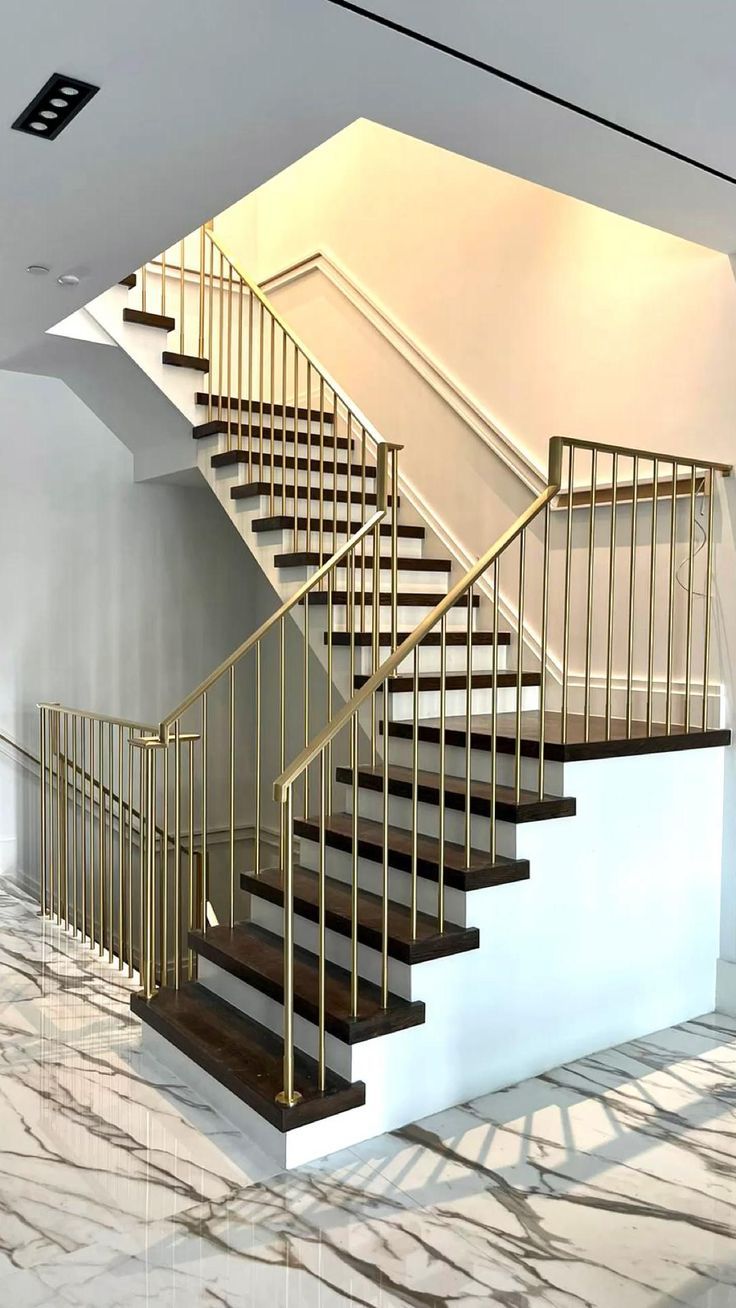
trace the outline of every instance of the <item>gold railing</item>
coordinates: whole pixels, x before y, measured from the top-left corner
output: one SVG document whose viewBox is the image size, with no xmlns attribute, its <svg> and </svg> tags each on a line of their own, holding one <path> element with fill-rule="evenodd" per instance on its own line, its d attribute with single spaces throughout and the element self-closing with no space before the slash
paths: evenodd
<svg viewBox="0 0 736 1308">
<path fill-rule="evenodd" d="M 144 992 L 194 976 L 196 962 L 187 940 L 190 929 L 205 927 L 209 913 L 233 926 L 236 916 L 237 870 L 262 869 L 267 822 L 262 799 L 293 749 L 308 742 L 318 724 L 331 721 L 335 691 L 333 635 L 341 612 L 348 635 L 348 694 L 352 693 L 356 662 L 356 635 L 371 617 L 371 668 L 378 667 L 382 570 L 389 575 L 391 650 L 397 641 L 398 446 L 385 442 L 227 253 L 209 227 L 196 234 L 200 265 L 193 275 L 186 270 L 182 243 L 174 297 L 166 284 L 172 270 L 166 255 L 139 272 L 142 311 L 178 312 L 178 352 L 208 366 L 207 410 L 213 433 L 225 433 L 230 462 L 245 465 L 247 478 L 265 479 L 271 510 L 293 503 L 290 513 L 275 525 L 291 529 L 304 566 L 316 568 L 271 617 L 156 726 L 48 703 L 40 705 L 41 771 L 41 901 L 45 911 L 79 932 L 104 954 L 140 971 Z M 324 697 L 313 647 L 312 604 L 318 600 L 326 613 Z M 264 710 L 263 668 L 278 669 L 276 690 Z M 301 515 L 296 483 L 306 471 L 307 509 Z M 325 506 L 334 503 L 331 530 L 324 531 Z M 292 419 L 295 437 L 293 458 L 285 454 Z M 308 778 L 303 779 L 303 812 L 309 811 Z M 381 534 L 388 528 L 388 556 L 381 555 Z M 299 434 L 305 436 L 306 458 L 299 456 Z M 354 442 L 360 447 L 357 466 L 351 462 Z M 280 831 L 273 842 L 275 859 L 282 839 Z M 370 748 L 378 749 L 374 720 Z M 264 450 L 264 430 L 272 445 Z"/>
<path fill-rule="evenodd" d="M 320 1084 L 325 1085 L 325 822 L 330 808 L 328 771 L 339 748 L 351 764 L 343 771 L 352 815 L 351 1016 L 359 1016 L 358 922 L 361 720 L 365 713 L 375 722 L 379 693 L 383 700 L 382 761 L 373 789 L 382 794 L 382 898 L 381 988 L 384 1007 L 388 1001 L 389 832 L 391 805 L 391 679 L 412 659 L 411 767 L 405 769 L 402 796 L 410 801 L 410 908 L 412 933 L 416 934 L 418 908 L 420 651 L 427 638 L 439 632 L 440 653 L 437 774 L 437 929 L 444 931 L 447 785 L 447 622 L 457 604 L 467 607 L 463 766 L 454 763 L 464 783 L 462 815 L 464 863 L 496 863 L 498 856 L 498 801 L 518 804 L 523 796 L 544 801 L 549 742 L 608 742 L 624 737 L 708 729 L 715 474 L 729 475 L 730 466 L 559 438 L 550 441 L 547 487 L 364 684 L 279 776 L 273 792 L 283 811 L 284 969 L 284 1076 L 281 1102 L 295 1104 L 300 1096 L 294 1081 L 293 972 L 294 787 L 315 771 L 319 828 L 319 961 L 318 1039 Z M 473 751 L 474 593 L 487 582 L 493 635 L 490 712 L 483 720 L 489 737 L 481 766 Z M 516 670 L 512 678 L 513 708 L 499 714 L 499 623 L 503 615 L 516 630 Z M 697 499 L 707 499 L 702 607 L 694 617 Z M 528 672 L 537 683 L 537 710 L 523 709 Z M 483 826 L 483 848 L 474 850 L 471 835 Z M 551 650 L 562 651 L 556 675 Z M 485 807 L 479 800 L 478 782 L 485 783 Z"/>
</svg>

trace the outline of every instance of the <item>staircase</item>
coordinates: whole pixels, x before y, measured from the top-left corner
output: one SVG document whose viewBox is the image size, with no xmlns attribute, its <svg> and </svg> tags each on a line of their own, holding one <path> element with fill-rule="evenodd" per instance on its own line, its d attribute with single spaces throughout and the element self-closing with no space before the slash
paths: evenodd
<svg viewBox="0 0 736 1308">
<path fill-rule="evenodd" d="M 614 878 L 652 879 L 642 903 L 657 903 L 665 882 L 650 870 L 657 844 L 673 879 L 700 857 L 703 883 L 687 890 L 698 903 L 715 894 L 701 826 L 715 805 L 727 731 L 717 725 L 710 669 L 715 480 L 729 468 L 642 451 L 554 438 L 546 490 L 467 573 L 435 543 L 402 493 L 398 446 L 386 442 L 208 228 L 181 245 L 174 269 L 169 252 L 90 306 L 91 313 L 191 422 L 199 468 L 270 580 L 279 601 L 271 618 L 160 724 L 135 723 L 42 704 L 42 907 L 142 981 L 132 1001 L 148 1047 L 290 1166 L 598 1047 L 680 1018 L 707 980 L 701 943 L 666 998 L 647 987 L 643 952 L 633 964 L 638 999 L 627 1001 L 609 942 L 588 976 L 580 971 L 579 932 L 627 929 Z M 696 576 L 695 511 L 700 500 L 707 508 L 702 588 Z M 552 1035 L 544 988 L 567 1015 L 567 1032 Z M 237 807 L 247 789 L 252 815 L 251 843 L 240 837 Z M 252 728 L 244 733 L 238 709 L 248 694 L 256 703 Z M 634 790 L 647 795 L 647 819 L 630 798 Z M 611 829 L 601 846 L 601 813 L 608 809 Z M 224 840 L 214 841 L 214 813 L 224 820 Z M 676 919 L 686 933 L 688 896 Z"/>
</svg>

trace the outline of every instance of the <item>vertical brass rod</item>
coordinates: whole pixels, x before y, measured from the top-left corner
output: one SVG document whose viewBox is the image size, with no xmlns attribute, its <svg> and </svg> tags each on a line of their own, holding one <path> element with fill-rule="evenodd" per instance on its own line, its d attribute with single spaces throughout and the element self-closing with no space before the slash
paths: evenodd
<svg viewBox="0 0 736 1308">
<path fill-rule="evenodd" d="M 392 473 L 391 478 L 392 488 L 391 531 L 391 639 L 390 654 L 396 650 L 398 642 L 398 497 L 398 452 L 395 448 L 391 450 L 391 463 Z"/>
<path fill-rule="evenodd" d="M 232 424 L 231 420 L 232 410 L 232 326 L 233 322 L 232 309 L 233 275 L 232 265 L 228 262 L 227 316 L 227 364 L 226 368 L 227 388 L 227 449 L 232 450 Z M 221 287 L 221 294 L 224 294 L 224 287 Z"/>
<path fill-rule="evenodd" d="M 269 514 L 273 515 L 275 511 L 275 479 L 277 462 L 276 457 L 274 430 L 273 399 L 274 369 L 273 360 L 274 334 L 274 319 L 271 314 L 271 357 L 270 378 L 271 384 L 269 409 L 270 413 L 270 441 Z M 264 308 L 261 304 L 261 334 L 260 338 L 261 358 L 261 391 L 264 387 L 263 376 L 264 363 L 263 359 L 264 343 Z M 298 421 L 295 425 L 294 460 L 294 470 L 295 482 L 298 478 L 298 458 L 299 454 L 298 427 Z M 263 435 L 265 422 L 263 393 L 261 399 L 261 450 L 263 451 L 264 439 Z M 307 449 L 307 458 L 309 459 L 310 447 L 308 442 Z M 283 462 L 283 447 L 282 449 L 282 464 Z"/>
<path fill-rule="evenodd" d="M 687 595 L 686 626 L 685 696 L 684 719 L 685 732 L 689 732 L 691 719 L 691 689 L 692 655 L 693 599 L 693 590 L 695 539 L 696 468 L 694 464 L 691 469 L 691 476 L 689 506 L 689 549 Z"/>
<path fill-rule="evenodd" d="M 628 739 L 631 734 L 633 690 L 633 666 L 635 607 L 636 550 L 638 501 L 639 456 L 635 455 L 633 461 L 632 510 L 630 537 L 629 609 L 628 620 L 627 675 L 626 704 L 626 735 Z"/>
<path fill-rule="evenodd" d="M 202 896 L 200 908 L 200 928 L 205 932 L 207 924 L 207 915 L 206 911 L 207 899 L 208 851 L 208 695 L 206 691 L 202 694 L 201 721 L 201 819 L 202 889 Z"/>
<path fill-rule="evenodd" d="M 382 847 L 381 924 L 381 1003 L 384 1010 L 388 1008 L 388 946 L 389 902 L 389 834 L 390 800 L 389 778 L 390 770 L 390 696 L 388 692 L 388 682 L 383 682 L 382 693 L 384 733 L 383 738 Z"/>
<path fill-rule="evenodd" d="M 356 711 L 351 719 L 352 755 L 353 759 L 352 774 L 352 866 L 351 889 L 351 994 L 350 1009 L 352 1018 L 357 1018 L 359 997 L 358 990 L 358 940 L 359 888 L 358 876 L 359 866 L 359 844 L 358 840 L 359 824 L 359 719 Z"/>
<path fill-rule="evenodd" d="M 234 926 L 235 876 L 235 716 L 235 668 L 232 664 L 229 671 L 229 736 L 228 773 L 229 791 L 228 814 L 229 884 L 228 907 L 228 922 L 231 930 Z"/>
<path fill-rule="evenodd" d="M 332 722 L 333 690 L 333 680 L 334 594 L 334 580 L 335 572 L 333 567 L 328 574 L 327 585 L 327 681 L 326 689 L 327 699 L 326 709 L 327 723 Z M 326 748 L 327 776 L 327 811 L 329 817 L 332 813 L 332 742 L 329 741 Z"/>
<path fill-rule="evenodd" d="M 124 818 L 123 795 L 123 763 L 124 759 L 123 740 L 123 728 L 119 724 L 117 730 L 118 756 L 118 896 L 117 900 L 118 916 L 117 930 L 118 934 L 118 969 L 123 971 L 124 905 Z"/>
<path fill-rule="evenodd" d="M 713 538 L 714 516 L 714 471 L 710 470 L 708 474 L 708 504 L 706 572 L 705 585 L 705 612 L 703 666 L 703 698 L 701 727 L 704 732 L 708 729 L 708 710 L 709 668 L 711 633 L 712 587 Z"/>
<path fill-rule="evenodd" d="M 147 300 L 147 264 L 144 263 L 141 269 L 141 308 L 142 312 L 146 312 Z"/>
<path fill-rule="evenodd" d="M 175 989 L 179 988 L 181 977 L 181 808 L 181 743 L 180 738 L 181 726 L 180 719 L 176 719 L 174 726 L 174 833 L 172 896 L 173 924 L 173 982 Z"/>
<path fill-rule="evenodd" d="M 550 507 L 548 502 L 544 510 L 543 532 L 544 536 L 543 557 L 542 607 L 540 654 L 540 678 L 539 741 L 538 794 L 541 801 L 545 794 L 546 691 L 547 686 L 549 593 L 550 537 Z"/>
<path fill-rule="evenodd" d="M 161 255 L 161 294 L 160 298 L 161 306 L 161 315 L 164 316 L 166 312 L 166 280 L 167 276 L 166 251 L 163 251 Z"/>
<path fill-rule="evenodd" d="M 46 744 L 46 712 L 45 708 L 39 708 L 40 776 L 40 899 L 42 914 L 46 916 L 48 912 L 47 895 L 48 882 L 47 875 L 47 767 Z"/>
<path fill-rule="evenodd" d="M 323 562 L 324 544 L 324 482 L 325 478 L 324 411 L 325 396 L 324 391 L 324 379 L 320 376 L 320 387 L 319 394 L 320 398 L 319 455 L 320 464 L 319 479 L 319 540 L 318 549 L 320 566 Z M 336 444 L 333 444 L 333 467 L 337 468 L 338 453 Z M 308 452 L 311 445 L 311 441 L 308 445 Z M 348 454 L 348 464 L 350 459 Z"/>
<path fill-rule="evenodd" d="M 277 1097 L 277 1101 L 286 1106 L 292 1106 L 299 1098 L 295 1091 L 294 1080 L 294 1005 L 293 1000 L 294 978 L 294 913 L 293 890 L 293 826 L 292 793 L 290 786 L 287 790 L 282 816 L 282 864 L 284 871 L 283 920 L 284 961 L 283 998 L 284 1033 L 283 1038 L 284 1087 Z"/>
<path fill-rule="evenodd" d="M 67 929 L 69 928 L 70 913 L 69 888 L 69 805 L 68 787 L 69 767 L 69 715 L 64 712 L 63 733 L 63 751 L 64 755 L 63 770 L 63 870 L 64 896 L 64 922 Z"/>
<path fill-rule="evenodd" d="M 492 682 L 491 721 L 490 813 L 490 854 L 492 866 L 496 861 L 497 828 L 496 809 L 497 769 L 497 716 L 498 694 L 498 633 L 499 611 L 499 578 L 500 560 L 497 555 L 493 565 L 493 659 Z"/>
<path fill-rule="evenodd" d="M 243 307 L 244 285 L 242 278 L 238 279 L 238 314 L 237 337 L 237 404 L 235 412 L 237 427 L 237 448 L 240 452 L 243 447 L 243 324 Z M 247 479 L 252 481 L 253 471 L 250 462 L 247 466 Z M 249 435 L 249 454 L 250 452 L 250 433 Z"/>
<path fill-rule="evenodd" d="M 219 417 L 221 421 L 224 409 L 228 437 L 230 432 L 230 425 L 231 413 L 230 396 L 224 397 L 224 280 L 223 276 L 224 266 L 223 252 L 219 251 L 218 329 L 218 371 Z"/>
<path fill-rule="evenodd" d="M 80 719 L 80 746 L 81 790 L 81 882 L 80 890 L 81 910 L 81 937 L 83 941 L 87 938 L 87 812 L 86 789 L 86 720 L 83 715 Z"/>
<path fill-rule="evenodd" d="M 72 757 L 72 796 L 71 801 L 72 847 L 71 859 L 72 873 L 72 903 L 71 907 L 73 932 L 76 938 L 78 930 L 78 798 L 77 794 L 78 776 L 77 731 L 77 714 L 72 714 L 71 719 L 72 745 L 71 753 Z"/>
<path fill-rule="evenodd" d="M 214 244 L 210 239 L 209 244 L 209 285 L 208 308 L 208 357 L 209 361 L 208 376 L 208 421 L 212 421 L 213 415 L 213 386 L 215 363 L 213 349 L 214 339 Z M 220 394 L 218 405 L 218 419 L 222 418 L 222 398 Z"/>
<path fill-rule="evenodd" d="M 412 760 L 411 827 L 411 889 L 410 893 L 411 939 L 416 939 L 417 927 L 418 871 L 418 762 L 419 744 L 418 715 L 419 693 L 419 644 L 414 649 L 413 680 Z M 390 682 L 385 682 L 385 698 L 390 697 Z"/>
<path fill-rule="evenodd" d="M 647 735 L 651 734 L 653 715 L 653 691 L 654 669 L 656 593 L 656 566 L 657 524 L 659 489 L 659 462 L 656 458 L 653 462 L 653 485 L 650 540 L 649 603 L 647 661 L 646 722 Z"/>
<path fill-rule="evenodd" d="M 574 496 L 574 477 L 575 447 L 569 446 L 568 494 L 566 533 L 565 573 L 563 609 L 563 656 L 561 718 L 561 742 L 565 743 L 567 739 L 567 718 L 568 714 L 570 623 L 571 582 L 573 502 Z"/>
<path fill-rule="evenodd" d="M 525 575 L 526 542 L 526 529 L 519 535 L 519 570 L 517 662 L 515 718 L 516 734 L 514 764 L 514 786 L 516 803 L 520 803 L 521 791 L 521 735 L 522 713 L 524 631 Z"/>
<path fill-rule="evenodd" d="M 199 253 L 199 336 L 198 351 L 199 357 L 204 357 L 205 338 L 205 230 L 203 224 L 200 228 Z"/>
<path fill-rule="evenodd" d="M 298 386 L 299 364 L 299 348 L 295 343 L 294 350 L 294 421 L 295 437 L 294 441 L 295 457 L 293 484 L 293 522 L 294 550 L 298 550 L 299 514 L 299 501 L 296 452 L 298 448 L 299 416 L 299 393 Z M 305 521 L 306 525 L 306 549 L 309 550 L 311 537 L 310 530 L 309 505 L 307 504 Z"/>
<path fill-rule="evenodd" d="M 472 725 L 473 643 L 473 589 L 472 584 L 466 595 L 467 609 L 466 623 L 465 694 L 465 769 L 464 847 L 465 867 L 470 866 L 471 835 L 471 823 Z M 444 795 L 440 795 L 440 805 L 444 805 Z"/>
<path fill-rule="evenodd" d="M 104 724 L 100 720 L 98 727 L 99 784 L 98 789 L 99 800 L 98 815 L 98 869 L 99 937 L 98 944 L 100 956 L 104 951 L 105 924 L 107 911 L 106 890 L 106 855 L 105 824 L 106 810 L 104 788 L 105 758 L 104 741 Z"/>
<path fill-rule="evenodd" d="M 446 747 L 446 614 L 443 614 L 440 623 L 440 684 L 439 765 L 438 853 L 438 873 L 437 918 L 439 931 L 444 932 L 445 914 L 445 863 Z M 414 652 L 414 659 L 418 659 L 418 646 Z"/>
<path fill-rule="evenodd" d="M 280 722 L 279 763 L 280 771 L 283 772 L 285 765 L 286 726 L 286 712 L 285 708 L 286 690 L 286 653 L 285 630 L 285 620 L 282 616 L 279 622 L 279 684 Z"/>
<path fill-rule="evenodd" d="M 180 353 L 185 355 L 185 244 L 184 240 L 181 240 L 180 245 L 179 259 L 180 265 L 180 294 L 179 298 L 180 326 Z"/>
<path fill-rule="evenodd" d="M 145 891 L 147 860 L 147 836 L 148 818 L 147 814 L 148 800 L 147 779 L 145 762 L 146 748 L 141 746 L 139 752 L 138 768 L 139 778 L 139 844 L 137 902 L 139 926 L 139 947 L 138 968 L 141 985 L 145 986 L 146 943 L 145 938 L 146 921 L 145 904 Z"/>
<path fill-rule="evenodd" d="M 146 844 L 145 901 L 145 926 L 144 991 L 146 997 L 151 997 L 155 988 L 154 892 L 156 839 L 156 752 L 153 747 L 144 748 L 147 801 Z"/>
<path fill-rule="evenodd" d="M 114 725 L 111 721 L 108 725 L 108 769 L 109 815 L 107 837 L 107 911 L 108 962 L 113 963 L 114 945 L 114 915 L 115 899 L 114 876 L 114 817 L 113 806 L 114 784 Z"/>
<path fill-rule="evenodd" d="M 333 389 L 332 415 L 333 419 L 332 427 L 334 442 L 335 459 L 337 459 L 338 408 L 338 399 L 336 394 Z M 338 534 L 337 525 L 337 504 L 333 499 L 332 510 L 332 554 L 337 550 L 337 538 Z M 348 527 L 347 531 L 348 537 L 350 534 L 350 524 L 352 520 L 351 510 L 348 504 L 346 514 Z M 351 460 L 352 456 L 351 444 L 348 440 L 347 458 L 348 464 Z"/>
<path fill-rule="evenodd" d="M 254 868 L 256 876 L 260 875 L 261 863 L 261 829 L 262 813 L 261 780 L 262 763 L 261 756 L 261 706 L 261 642 L 255 645 L 255 660 L 256 682 L 255 686 L 256 706 L 255 758 L 256 799 L 255 814 L 255 851 Z"/>
<path fill-rule="evenodd" d="M 187 942 L 189 946 L 189 934 L 195 925 L 194 916 L 194 899 L 195 889 L 194 866 L 194 740 L 189 740 L 188 745 L 188 842 L 187 865 L 188 870 L 187 879 Z M 194 955 L 192 949 L 188 947 L 187 975 L 191 981 L 194 971 Z"/>
<path fill-rule="evenodd" d="M 58 891 L 60 884 L 60 874 L 59 870 L 61 857 L 60 844 L 60 747 L 59 743 L 60 727 L 60 715 L 58 710 L 53 710 L 50 720 L 50 795 L 51 817 L 51 853 L 52 859 L 50 901 L 52 918 L 61 919 L 57 909 L 59 904 Z"/>
<path fill-rule="evenodd" d="M 672 471 L 669 558 L 668 624 L 667 629 L 667 647 L 665 705 L 665 722 L 666 734 L 670 734 L 672 722 L 672 683 L 675 585 L 676 537 L 676 497 L 678 464 L 673 460 Z"/>
<path fill-rule="evenodd" d="M 169 749 L 167 728 L 167 741 L 163 748 L 162 842 L 161 887 L 161 985 L 167 985 L 169 973 L 169 937 L 168 928 L 169 906 L 168 888 L 169 874 Z"/>
<path fill-rule="evenodd" d="M 89 942 L 90 948 L 94 948 L 96 941 L 96 853 L 97 845 L 95 831 L 95 725 L 91 718 L 89 724 L 90 764 L 90 881 L 89 886 L 90 920 Z"/>
<path fill-rule="evenodd" d="M 133 782 L 134 750 L 131 743 L 135 733 L 129 730 L 128 741 L 127 786 L 128 805 L 126 887 L 126 902 L 127 924 L 126 937 L 127 951 L 126 955 L 128 974 L 132 976 L 133 968 L 133 932 L 132 911 L 133 891 L 132 887 L 133 875 Z"/>
<path fill-rule="evenodd" d="M 366 448 L 367 438 L 365 428 L 361 426 L 361 526 L 366 520 Z M 364 536 L 361 545 L 361 583 L 360 598 L 361 632 L 365 632 L 366 562 L 366 540 Z M 352 477 L 351 473 L 352 465 L 348 459 L 347 485 L 348 507 L 352 501 Z M 374 578 L 379 560 L 374 559 Z"/>
<path fill-rule="evenodd" d="M 286 443 L 287 387 L 287 370 L 288 366 L 287 353 L 287 337 L 285 331 L 282 327 L 282 379 L 281 392 L 282 396 L 281 417 L 281 515 L 286 518 Z M 295 421 L 295 449 L 298 445 L 298 421 Z M 298 550 L 298 540 L 294 540 L 294 548 Z"/>
<path fill-rule="evenodd" d="M 275 512 L 275 492 L 276 458 L 274 414 L 275 374 L 275 319 L 271 313 L 270 318 L 271 325 L 270 342 L 270 373 L 269 406 L 271 458 L 269 515 L 273 516 Z M 263 427 L 263 413 L 260 420 Z"/>
<path fill-rule="evenodd" d="M 593 449 L 591 459 L 591 485 L 588 542 L 587 599 L 586 614 L 585 661 L 584 697 L 584 740 L 589 741 L 590 717 L 590 695 L 593 627 L 593 601 L 595 542 L 595 520 L 597 469 L 597 450 Z"/>
<path fill-rule="evenodd" d="M 306 749 L 310 738 L 310 707 L 309 700 L 310 688 L 309 665 L 309 627 L 310 597 L 308 594 L 303 602 L 304 614 L 303 670 L 304 696 L 304 731 L 303 744 Z M 304 770 L 304 817 L 307 818 L 309 814 L 309 765 Z"/>
<path fill-rule="evenodd" d="M 325 826 L 326 822 L 326 804 L 325 750 L 322 750 L 319 757 L 319 814 L 319 876 L 318 899 L 318 930 L 319 934 L 318 949 L 318 1089 L 323 1093 L 326 1085 L 325 1034 L 326 917 L 325 875 L 326 857 Z"/>
<path fill-rule="evenodd" d="M 614 634 L 616 560 L 616 527 L 618 503 L 618 477 L 619 455 L 614 452 L 612 466 L 612 489 L 609 552 L 607 643 L 605 698 L 605 728 L 606 740 L 610 739 L 611 729 Z"/>
<path fill-rule="evenodd" d="M 372 651 L 371 668 L 372 672 L 377 671 L 380 661 L 380 593 L 381 589 L 380 552 L 380 527 L 377 523 L 372 534 L 373 565 L 372 578 L 371 651 Z M 377 696 L 373 695 L 371 699 L 371 764 L 375 767 L 377 743 L 377 724 L 376 720 Z"/>
<path fill-rule="evenodd" d="M 351 697 L 355 692 L 356 655 L 355 636 L 355 550 L 353 549 L 348 557 L 346 601 L 346 616 L 350 642 L 349 647 L 349 686 Z M 352 754 L 353 736 L 351 732 L 351 766 L 354 761 Z"/>
</svg>

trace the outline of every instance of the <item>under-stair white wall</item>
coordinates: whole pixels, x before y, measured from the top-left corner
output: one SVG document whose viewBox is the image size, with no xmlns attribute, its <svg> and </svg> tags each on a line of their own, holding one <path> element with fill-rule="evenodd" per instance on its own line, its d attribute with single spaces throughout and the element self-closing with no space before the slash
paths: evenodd
<svg viewBox="0 0 736 1308">
<path fill-rule="evenodd" d="M 265 601 L 258 594 L 269 586 L 207 488 L 134 483 L 131 454 L 61 381 L 2 371 L 0 377 L 3 474 L 0 490 L 0 537 L 3 565 L 0 575 L 0 731 L 38 754 L 38 699 L 50 699 L 87 709 L 156 722 L 250 632 Z M 37 793 L 33 768 L 7 748 L 0 756 L 2 869 L 36 885 L 36 859 L 32 843 Z M 239 814 L 240 823 L 250 822 L 251 814 Z"/>
</svg>

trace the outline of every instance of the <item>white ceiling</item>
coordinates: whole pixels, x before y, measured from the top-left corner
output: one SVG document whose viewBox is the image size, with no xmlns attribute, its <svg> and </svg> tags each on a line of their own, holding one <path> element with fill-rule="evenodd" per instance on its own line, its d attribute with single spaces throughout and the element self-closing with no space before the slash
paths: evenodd
<svg viewBox="0 0 736 1308">
<path fill-rule="evenodd" d="M 707 176 L 322 0 L 160 0 L 32 0 L 3 0 L 0 60 L 0 358 L 6 358 L 152 254 L 250 190 L 357 117 L 367 117 L 721 250 L 736 249 L 736 186 Z M 736 175 L 736 4 L 727 0 L 468 0 L 363 0 L 364 4 L 697 157 Z M 98 83 L 102 90 L 55 143 L 9 131 L 9 125 L 54 70 Z M 77 290 L 59 289 L 54 277 L 71 270 L 83 276 Z M 23 271 L 31 261 L 51 264 L 53 278 L 32 278 Z"/>
</svg>

